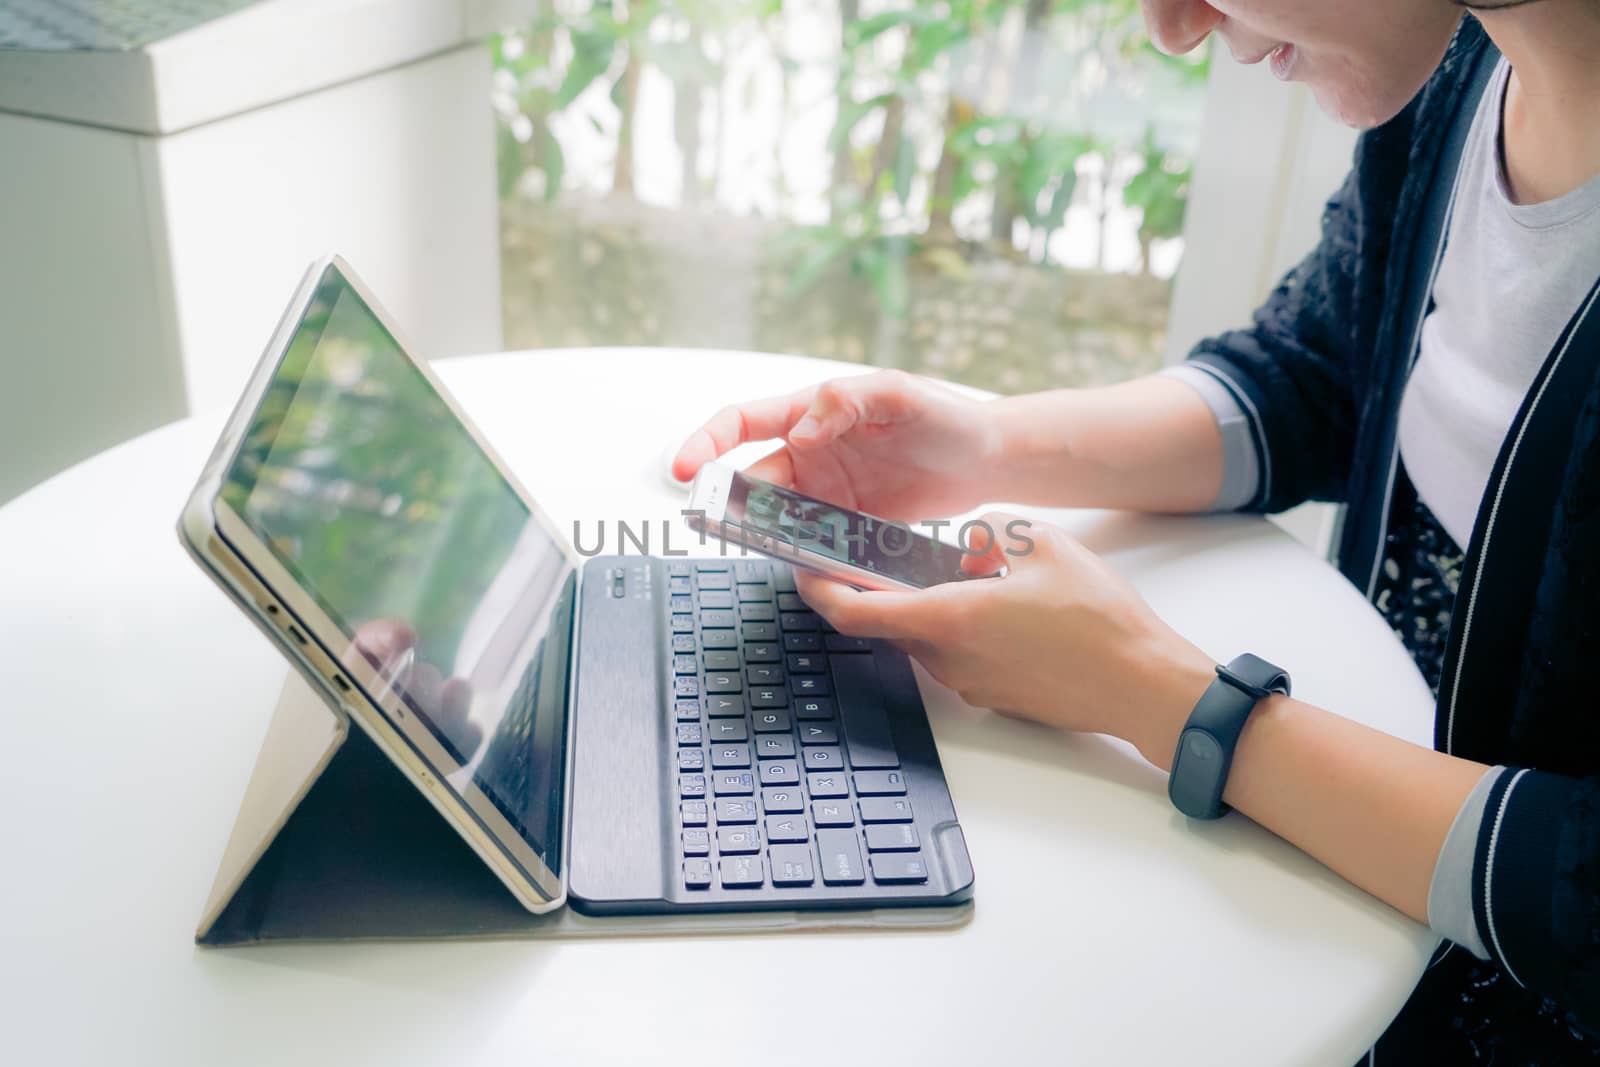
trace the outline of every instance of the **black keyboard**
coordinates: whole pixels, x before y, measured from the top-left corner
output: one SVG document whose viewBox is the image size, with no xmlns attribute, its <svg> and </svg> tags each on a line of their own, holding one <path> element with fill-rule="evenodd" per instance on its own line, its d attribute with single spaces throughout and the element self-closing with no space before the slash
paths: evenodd
<svg viewBox="0 0 1600 1067">
<path fill-rule="evenodd" d="M 674 560 L 667 564 L 671 612 L 672 710 L 676 735 L 676 830 L 685 890 L 829 887 L 916 886 L 928 882 L 926 860 L 868 640 L 838 634 L 798 597 L 790 568 L 767 560 Z"/>
</svg>

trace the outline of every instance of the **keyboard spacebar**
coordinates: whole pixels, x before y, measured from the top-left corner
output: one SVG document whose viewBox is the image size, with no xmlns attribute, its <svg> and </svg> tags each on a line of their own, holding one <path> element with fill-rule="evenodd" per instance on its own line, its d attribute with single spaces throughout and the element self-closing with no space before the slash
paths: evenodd
<svg viewBox="0 0 1600 1067">
<path fill-rule="evenodd" d="M 842 732 L 850 764 L 857 769 L 895 768 L 899 763 L 873 656 L 856 654 L 829 656 Z"/>
</svg>

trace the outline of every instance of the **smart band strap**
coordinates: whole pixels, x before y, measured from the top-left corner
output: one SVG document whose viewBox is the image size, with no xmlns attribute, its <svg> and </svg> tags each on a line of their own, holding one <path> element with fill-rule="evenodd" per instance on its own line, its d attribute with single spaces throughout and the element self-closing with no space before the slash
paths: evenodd
<svg viewBox="0 0 1600 1067">
<path fill-rule="evenodd" d="M 1179 740 L 1169 781 L 1169 797 L 1177 809 L 1194 818 L 1214 819 L 1229 810 L 1222 800 L 1237 741 L 1256 703 L 1270 695 L 1290 693 L 1290 678 L 1285 670 L 1248 652 L 1216 668 L 1217 678 L 1207 688 L 1190 715 Z"/>
</svg>

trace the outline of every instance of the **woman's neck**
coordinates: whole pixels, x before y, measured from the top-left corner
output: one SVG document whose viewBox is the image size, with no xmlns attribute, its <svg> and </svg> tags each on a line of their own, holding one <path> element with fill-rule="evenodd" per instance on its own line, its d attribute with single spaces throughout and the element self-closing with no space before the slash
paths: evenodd
<svg viewBox="0 0 1600 1067">
<path fill-rule="evenodd" d="M 1576 189 L 1600 173 L 1600 0 L 1541 0 L 1531 4 L 1474 12 L 1509 63 L 1512 71 L 1506 94 L 1503 129 L 1506 173 L 1513 198 L 1520 203 L 1536 203 L 1554 199 Z"/>
</svg>

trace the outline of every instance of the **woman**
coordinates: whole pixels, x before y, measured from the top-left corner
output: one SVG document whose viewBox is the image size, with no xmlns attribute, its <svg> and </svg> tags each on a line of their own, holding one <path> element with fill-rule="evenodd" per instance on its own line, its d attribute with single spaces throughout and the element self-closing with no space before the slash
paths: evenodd
<svg viewBox="0 0 1600 1067">
<path fill-rule="evenodd" d="M 1283 281 L 1248 328 L 1203 342 L 1180 369 L 1115 387 L 976 402 L 894 372 L 849 379 L 719 412 L 681 448 L 678 477 L 745 440 L 785 440 L 754 473 L 832 501 L 902 520 L 953 514 L 990 500 L 1159 511 L 1281 510 L 1309 498 L 1347 503 L 1339 565 L 1394 625 L 1438 695 L 1437 752 L 1418 748 L 1282 694 L 1255 702 L 1238 743 L 1224 800 L 1451 942 L 1374 1052 L 1384 1062 L 1572 1062 L 1597 1056 L 1600 1009 L 1600 719 L 1586 665 L 1600 641 L 1600 308 L 1600 0 L 1486 0 L 1466 16 L 1453 0 L 1142 0 L 1152 39 L 1167 52 L 1186 52 L 1214 33 L 1241 62 L 1269 61 L 1278 78 L 1306 82 L 1328 112 L 1365 128 L 1350 177 L 1327 207 L 1321 245 Z M 1063 532 L 1034 528 L 1036 548 L 1003 579 L 901 593 L 863 592 L 811 578 L 802 593 L 843 632 L 892 638 L 973 704 L 1131 741 L 1152 764 L 1170 769 L 1182 727 L 1215 676 L 1213 661 L 1156 617 L 1124 582 Z"/>
</svg>

